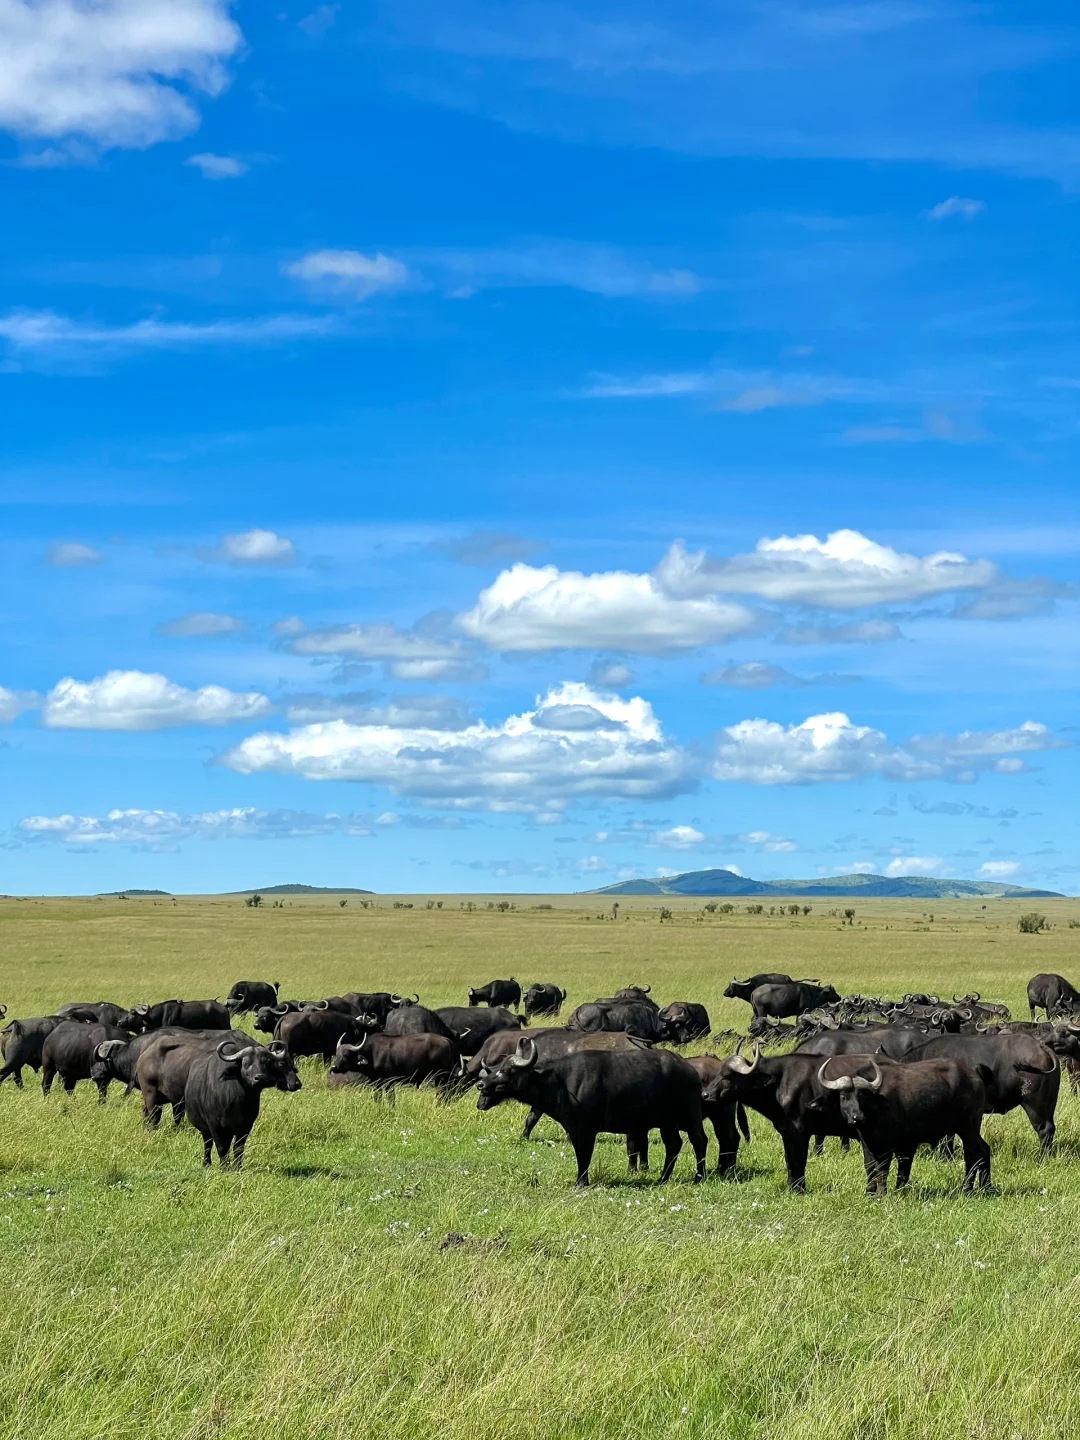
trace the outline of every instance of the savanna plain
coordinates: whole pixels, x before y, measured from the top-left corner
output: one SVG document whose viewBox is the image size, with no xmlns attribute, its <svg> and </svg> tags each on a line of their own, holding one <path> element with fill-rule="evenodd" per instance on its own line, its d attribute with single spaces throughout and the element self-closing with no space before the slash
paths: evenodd
<svg viewBox="0 0 1080 1440">
<path fill-rule="evenodd" d="M 997 1194 L 960 1195 L 961 1169 L 920 1153 L 909 1192 L 870 1202 L 857 1148 L 845 1157 L 834 1139 L 808 1169 L 809 1195 L 787 1194 L 779 1139 L 754 1113 L 738 1179 L 693 1186 L 689 1146 L 668 1185 L 628 1175 L 622 1140 L 600 1141 L 589 1191 L 573 1190 L 573 1152 L 550 1120 L 525 1144 L 519 1105 L 478 1114 L 473 1094 L 448 1105 L 430 1091 L 402 1091 L 394 1106 L 359 1088 L 329 1092 L 321 1063 L 302 1061 L 302 1092 L 266 1094 L 241 1175 L 202 1170 L 199 1138 L 188 1126 L 144 1132 L 138 1099 L 113 1086 L 103 1108 L 90 1084 L 43 1099 L 36 1076 L 0 1089 L 0 1223 L 6 1302 L 0 1311 L 0 1435 L 22 1439 L 384 1436 L 412 1440 L 682 1437 L 829 1440 L 1037 1440 L 1075 1434 L 1080 1388 L 1080 1105 L 1063 1085 L 1056 1154 L 1040 1166 L 1034 1133 L 1021 1113 L 986 1119 Z M 465 1004 L 467 987 L 498 977 L 560 982 L 574 1004 L 630 983 L 650 983 L 656 998 L 704 1001 L 716 1027 L 746 1028 L 748 1006 L 721 999 L 730 978 L 773 968 L 873 994 L 981 992 L 1026 1018 L 1025 981 L 1042 969 L 1080 979 L 1080 901 L 1035 901 L 1054 927 L 1036 936 L 1017 933 L 1017 917 L 1032 901 L 861 902 L 852 926 L 827 912 L 855 902 L 815 900 L 810 916 L 703 913 L 700 902 L 673 900 L 668 923 L 654 900 L 622 900 L 617 922 L 600 897 L 513 897 L 513 910 L 463 909 L 459 897 L 407 897 L 412 909 L 318 896 L 252 910 L 240 898 L 0 900 L 0 997 L 10 1017 L 45 1014 L 64 1001 L 222 997 L 237 978 L 281 980 L 283 998 L 382 988 L 419 993 L 428 1005 Z"/>
</svg>

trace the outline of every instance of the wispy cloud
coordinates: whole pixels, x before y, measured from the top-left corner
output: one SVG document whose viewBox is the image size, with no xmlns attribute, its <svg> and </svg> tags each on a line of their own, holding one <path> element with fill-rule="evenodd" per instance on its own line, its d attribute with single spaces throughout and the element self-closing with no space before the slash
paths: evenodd
<svg viewBox="0 0 1080 1440">
<path fill-rule="evenodd" d="M 71 319 L 51 311 L 14 310 L 0 317 L 0 336 L 14 353 L 113 352 L 152 350 L 192 349 L 211 346 L 258 346 L 324 335 L 334 329 L 334 317 L 285 314 L 194 323 L 149 318 L 125 325 L 111 325 Z"/>
<path fill-rule="evenodd" d="M 980 200 L 956 196 L 951 196 L 925 212 L 928 219 L 939 221 L 954 218 L 960 218 L 969 222 L 986 211 L 986 204 Z"/>
</svg>

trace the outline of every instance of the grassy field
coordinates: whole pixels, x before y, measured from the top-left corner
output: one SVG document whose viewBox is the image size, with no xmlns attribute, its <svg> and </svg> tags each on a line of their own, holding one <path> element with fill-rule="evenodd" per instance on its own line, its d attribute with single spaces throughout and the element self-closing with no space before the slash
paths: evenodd
<svg viewBox="0 0 1080 1440">
<path fill-rule="evenodd" d="M 29 1074 L 26 1091 L 0 1088 L 0 1222 L 7 1300 L 0 1317 L 0 1435 L 24 1440 L 381 1437 L 458 1440 L 666 1437 L 784 1439 L 1042 1440 L 1075 1432 L 1080 1384 L 1080 1103 L 1066 1093 L 1059 1107 L 1059 1152 L 1040 1168 L 1030 1126 L 1018 1115 L 988 1119 L 998 1196 L 960 1197 L 960 1168 L 919 1156 L 910 1193 L 867 1202 L 861 1159 L 836 1147 L 809 1164 L 807 1197 L 786 1194 L 779 1141 L 757 1117 L 740 1181 L 691 1186 L 688 1147 L 670 1184 L 628 1179 L 622 1142 L 600 1143 L 590 1192 L 573 1191 L 573 1153 L 550 1121 L 523 1145 L 519 1106 L 479 1114 L 471 1097 L 447 1107 L 429 1093 L 404 1093 L 394 1107 L 361 1092 L 329 1092 L 319 1065 L 305 1062 L 300 1094 L 267 1096 L 240 1175 L 202 1172 L 199 1139 L 189 1127 L 145 1135 L 136 1099 L 99 1106 L 92 1086 L 44 1100 Z M 702 915 L 697 902 L 670 901 L 674 922 L 659 924 L 657 902 L 623 900 L 618 922 L 600 921 L 600 901 L 518 898 L 506 914 L 443 897 L 442 909 L 347 905 L 322 897 L 253 912 L 236 900 L 0 900 L 0 996 L 11 1017 L 46 1013 L 65 1000 L 220 997 L 237 978 L 281 979 L 283 995 L 377 988 L 417 990 L 428 1004 L 464 1003 L 466 987 L 502 975 L 559 981 L 575 1003 L 628 983 L 650 983 L 657 998 L 704 1000 L 716 1026 L 746 1022 L 747 1007 L 720 998 L 731 976 L 775 968 L 874 993 L 979 991 L 1025 1015 L 1025 980 L 1043 968 L 1080 978 L 1080 902 L 934 902 L 865 901 L 851 927 L 826 912 L 845 903 L 815 901 L 811 916 Z M 1036 907 L 1055 923 L 1050 934 L 1018 935 L 1016 915 Z"/>
</svg>

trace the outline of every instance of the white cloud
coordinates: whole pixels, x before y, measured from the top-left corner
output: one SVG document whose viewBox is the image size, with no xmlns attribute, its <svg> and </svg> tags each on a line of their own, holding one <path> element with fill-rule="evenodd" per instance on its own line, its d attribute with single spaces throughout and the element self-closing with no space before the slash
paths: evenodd
<svg viewBox="0 0 1080 1440">
<path fill-rule="evenodd" d="M 255 528 L 250 531 L 223 535 L 217 549 L 197 551 L 199 558 L 211 562 L 224 563 L 235 567 L 256 566 L 285 566 L 293 564 L 297 558 L 294 542 L 270 530 Z"/>
<path fill-rule="evenodd" d="M 57 542 L 50 546 L 43 559 L 44 564 L 58 568 L 84 568 L 94 566 L 102 562 L 103 556 L 101 552 L 91 546 L 78 542 Z"/>
<path fill-rule="evenodd" d="M 694 787 L 687 756 L 666 737 L 646 700 L 601 694 L 580 683 L 566 683 L 538 700 L 534 709 L 494 725 L 478 721 L 457 733 L 427 727 L 357 726 L 338 721 L 311 725 L 284 734 L 267 732 L 249 737 L 223 755 L 223 763 L 242 774 L 277 773 L 313 780 L 346 780 L 383 785 L 396 794 L 451 808 L 534 814 L 560 810 L 576 799 L 644 800 L 669 797 Z M 560 730 L 537 722 L 539 717 L 565 707 L 595 709 L 605 721 L 594 728 Z"/>
<path fill-rule="evenodd" d="M 824 541 L 811 534 L 760 539 L 753 553 L 726 558 L 688 552 L 681 540 L 674 543 L 657 568 L 656 576 L 671 595 L 751 594 L 776 603 L 793 603 L 835 609 L 852 609 L 872 605 L 914 601 L 957 590 L 989 586 L 998 576 L 990 560 L 971 561 L 959 553 L 940 551 L 920 558 L 877 543 L 858 532 L 848 529 L 831 532 Z"/>
<path fill-rule="evenodd" d="M 172 638 L 215 638 L 246 633 L 248 628 L 245 621 L 233 615 L 210 612 L 190 612 L 173 620 L 163 623 L 155 628 L 161 635 Z"/>
<path fill-rule="evenodd" d="M 538 652 L 568 648 L 613 648 L 641 653 L 661 654 L 711 643 L 754 630 L 756 618 L 741 605 L 711 599 L 677 599 L 665 593 L 652 576 L 619 571 L 588 575 L 578 572 L 560 572 L 554 565 L 539 568 L 518 564 L 500 574 L 490 587 L 481 592 L 473 609 L 457 617 L 457 624 L 470 636 L 502 652 Z"/>
<path fill-rule="evenodd" d="M 891 860 L 883 873 L 890 878 L 929 875 L 938 870 L 944 863 L 941 857 L 927 856 L 899 856 Z"/>
<path fill-rule="evenodd" d="M 785 837 L 775 835 L 768 831 L 754 831 L 739 836 L 740 840 L 766 853 L 788 853 L 796 851 L 798 847 L 795 843 Z"/>
<path fill-rule="evenodd" d="M 133 731 L 150 731 L 177 726 L 230 724 L 260 719 L 272 709 L 268 698 L 255 692 L 237 693 L 216 684 L 192 690 L 173 683 L 161 674 L 136 671 L 113 671 L 86 683 L 66 676 L 46 695 L 42 711 L 42 724 L 51 728 Z"/>
<path fill-rule="evenodd" d="M 374 833 L 372 826 L 379 824 L 369 816 L 347 815 L 321 815 L 284 809 L 265 810 L 248 807 L 189 814 L 161 810 L 115 809 L 100 817 L 65 814 L 54 816 L 30 816 L 19 822 L 18 831 L 25 839 L 58 842 L 80 848 L 100 844 L 122 845 L 173 851 L 182 840 L 254 839 L 284 839 L 341 834 L 365 837 Z"/>
<path fill-rule="evenodd" d="M 40 704 L 40 698 L 35 692 L 21 691 L 13 691 L 0 685 L 0 724 L 7 724 L 12 722 L 25 712 L 35 708 Z"/>
<path fill-rule="evenodd" d="M 191 323 L 146 319 L 129 325 L 111 326 L 73 320 L 49 311 L 14 310 L 0 317 L 0 339 L 6 340 L 15 352 L 78 352 L 95 349 L 105 351 L 188 349 L 211 345 L 261 345 L 289 339 L 323 335 L 333 326 L 330 318 L 282 314 L 259 318 Z"/>
<path fill-rule="evenodd" d="M 464 703 L 451 697 L 436 695 L 394 696 L 385 704 L 372 704 L 376 697 L 371 691 L 333 696 L 318 694 L 300 694 L 286 697 L 286 718 L 291 725 L 303 725 L 340 720 L 356 726 L 388 726 L 399 729 L 422 728 L 451 731 L 461 731 L 474 722 Z"/>
<path fill-rule="evenodd" d="M 710 377 L 700 372 L 675 372 L 647 375 L 634 379 L 626 379 L 610 375 L 598 375 L 583 393 L 585 398 L 666 398 L 698 393 L 710 388 Z"/>
<path fill-rule="evenodd" d="M 748 691 L 758 691 L 780 686 L 803 688 L 817 685 L 849 683 L 857 682 L 859 677 L 854 675 L 826 674 L 804 677 L 796 675 L 785 668 L 764 662 L 746 662 L 742 664 L 731 664 L 701 676 L 702 684 L 730 687 Z"/>
<path fill-rule="evenodd" d="M 249 164 L 238 157 L 218 155 L 210 152 L 202 152 L 191 156 L 184 162 L 185 166 L 198 168 L 205 179 L 218 180 L 237 178 L 248 172 Z"/>
<path fill-rule="evenodd" d="M 473 250 L 442 249 L 416 253 L 416 262 L 450 292 L 463 298 L 487 288 L 564 287 L 612 299 L 677 300 L 695 297 L 705 286 L 701 278 L 686 268 L 658 268 L 655 264 L 603 245 L 547 239 L 501 247 Z"/>
<path fill-rule="evenodd" d="M 986 211 L 986 203 L 979 200 L 957 196 L 951 196 L 925 212 L 927 218 L 938 221 L 953 218 L 961 218 L 969 222 Z"/>
<path fill-rule="evenodd" d="M 472 661 L 460 642 L 422 627 L 404 631 L 392 623 L 370 623 L 308 629 L 293 619 L 280 623 L 279 633 L 289 637 L 287 648 L 294 654 L 311 657 L 338 656 L 353 660 L 382 662 L 387 674 L 395 679 L 419 681 L 470 681 L 482 678 L 485 672 Z"/>
<path fill-rule="evenodd" d="M 657 847 L 676 850 L 694 849 L 705 841 L 704 833 L 689 825 L 676 825 L 666 830 L 653 833 L 649 838 L 649 843 Z"/>
<path fill-rule="evenodd" d="M 977 872 L 978 878 L 991 881 L 1006 882 L 1010 880 L 1018 874 L 1022 868 L 1020 862 L 999 860 L 997 861 L 987 861 L 980 866 Z"/>
<path fill-rule="evenodd" d="M 243 36 L 229 17 L 227 0 L 96 0 L 92 5 L 68 0 L 5 0 L 0 7 L 0 49 L 5 59 L 0 71 L 0 126 L 24 137 L 80 138 L 101 146 L 143 147 L 188 133 L 198 125 L 198 115 L 189 95 L 193 90 L 216 96 L 228 83 L 224 63 L 238 50 Z"/>
<path fill-rule="evenodd" d="M 403 263 L 381 253 L 369 257 L 357 251 L 325 249 L 311 253 L 283 267 L 286 274 L 314 285 L 326 288 L 352 299 L 363 300 L 381 291 L 399 289 L 410 281 L 409 269 Z"/>
<path fill-rule="evenodd" d="M 716 780 L 764 785 L 787 784 L 840 783 L 874 776 L 905 782 L 939 779 L 970 783 L 981 770 L 1005 775 L 1025 769 L 1021 754 L 1060 748 L 1066 744 L 1037 722 L 1027 722 L 1013 730 L 997 732 L 965 732 L 958 736 L 912 737 L 904 747 L 890 742 L 884 732 L 853 724 L 846 714 L 839 712 L 811 716 L 801 723 L 787 726 L 762 719 L 746 719 L 719 732 L 711 772 Z"/>
<path fill-rule="evenodd" d="M 337 13 L 340 8 L 339 4 L 321 4 L 314 11 L 297 22 L 297 26 L 312 39 L 321 39 L 336 23 Z"/>
<path fill-rule="evenodd" d="M 634 674 L 630 668 L 620 662 L 597 660 L 589 667 L 588 680 L 591 685 L 619 689 L 634 683 Z"/>
<path fill-rule="evenodd" d="M 893 642 L 902 638 L 899 628 L 894 622 L 883 620 L 867 620 L 833 626 L 818 625 L 787 626 L 778 631 L 777 638 L 781 643 L 797 645 L 873 644 Z"/>
<path fill-rule="evenodd" d="M 786 388 L 776 385 L 758 385 L 745 388 L 735 396 L 721 403 L 721 410 L 734 413 L 752 414 L 776 408 L 785 408 L 820 404 L 825 397 L 808 388 Z"/>
<path fill-rule="evenodd" d="M 1075 598 L 1078 592 L 1075 584 L 1056 582 L 1045 577 L 1034 577 L 1019 579 L 1003 576 L 999 581 L 957 605 L 953 613 L 955 618 L 991 621 L 1007 621 L 1052 613 L 1058 599 Z"/>
</svg>

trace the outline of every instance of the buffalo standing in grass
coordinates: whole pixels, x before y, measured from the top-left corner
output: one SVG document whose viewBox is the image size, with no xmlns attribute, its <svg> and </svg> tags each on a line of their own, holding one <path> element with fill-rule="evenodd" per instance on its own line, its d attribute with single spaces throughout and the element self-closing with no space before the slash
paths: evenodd
<svg viewBox="0 0 1080 1440">
<path fill-rule="evenodd" d="M 526 990 L 523 999 L 526 1018 L 530 1019 L 537 1015 L 545 1015 L 558 1016 L 567 997 L 566 992 L 552 982 L 535 982 Z"/>
<path fill-rule="evenodd" d="M 94 1053 L 98 1045 L 111 1040 L 118 1040 L 126 1044 L 130 1037 L 127 1032 L 115 1026 L 100 1024 L 87 1024 L 80 1021 L 62 1020 L 43 1041 L 41 1066 L 43 1095 L 48 1096 L 55 1076 L 59 1075 L 66 1093 L 71 1094 L 79 1080 L 91 1080 Z M 104 1078 L 96 1081 L 100 1103 L 105 1104 L 109 1080 Z"/>
<path fill-rule="evenodd" d="M 706 1007 L 698 1003 L 677 1001 L 670 1004 L 659 1011 L 659 1017 L 666 1028 L 666 1037 L 672 1044 L 685 1045 L 708 1036 L 711 1026 L 709 1015 Z"/>
<path fill-rule="evenodd" d="M 742 982 L 734 978 L 723 993 L 725 999 L 741 999 L 749 1003 L 751 995 L 757 987 L 768 984 L 787 984 L 794 983 L 789 975 L 779 972 L 764 972 L 751 976 Z"/>
<path fill-rule="evenodd" d="M 750 1133 L 742 1103 L 721 1102 L 704 1098 L 705 1087 L 718 1074 L 723 1061 L 714 1055 L 688 1057 L 687 1063 L 698 1073 L 703 1092 L 702 1108 L 703 1120 L 711 1122 L 718 1144 L 716 1175 L 729 1178 L 734 1172 L 738 1155 L 740 1133 L 749 1144 Z"/>
<path fill-rule="evenodd" d="M 45 1017 L 32 1017 L 9 1022 L 0 1033 L 2 1040 L 3 1065 L 0 1069 L 0 1083 L 11 1075 L 17 1088 L 23 1088 L 22 1069 L 27 1065 L 36 1072 L 42 1067 L 42 1048 L 47 1037 L 62 1022 L 56 1015 Z"/>
<path fill-rule="evenodd" d="M 152 1030 L 125 1040 L 114 1039 L 103 1041 L 95 1046 L 91 1063 L 90 1079 L 98 1085 L 115 1080 L 125 1085 L 125 1099 L 138 1087 L 136 1070 L 139 1058 L 150 1046 L 167 1037 L 185 1037 L 195 1039 L 213 1039 L 214 1043 L 219 1043 L 222 1037 L 219 1030 L 192 1031 L 181 1028 Z M 236 1030 L 231 1033 L 237 1044 L 252 1040 L 243 1030 Z"/>
<path fill-rule="evenodd" d="M 1076 1016 L 1080 1009 L 1080 994 L 1066 978 L 1056 973 L 1039 973 L 1028 982 L 1027 995 L 1031 1019 L 1035 1021 L 1037 1009 L 1042 1008 L 1048 1020 L 1058 1018 L 1063 1015 Z"/>
<path fill-rule="evenodd" d="M 391 1035 L 437 1034 L 457 1044 L 457 1034 L 442 1018 L 440 1014 L 425 1007 L 415 1004 L 393 1010 L 387 1018 L 383 1033 Z"/>
<path fill-rule="evenodd" d="M 525 1019 L 501 1007 L 492 1007 L 482 1010 L 465 1007 L 444 1007 L 434 1012 L 452 1033 L 457 1048 L 461 1054 L 469 1056 L 474 1055 L 490 1035 L 507 1030 L 520 1031 L 525 1023 Z"/>
<path fill-rule="evenodd" d="M 124 1029 L 123 1020 L 127 1012 L 124 1008 L 111 1002 L 70 1002 L 57 1008 L 54 1012 L 59 1019 L 78 1020 L 87 1023 L 101 1023 L 115 1025 Z"/>
<path fill-rule="evenodd" d="M 964 1152 L 965 1169 L 964 1190 L 991 1184 L 991 1152 L 981 1134 L 982 1117 L 987 1107 L 988 1072 L 981 1066 L 978 1074 L 967 1065 L 950 1059 L 928 1059 L 902 1065 L 866 1055 L 862 1070 L 828 1077 L 835 1060 L 826 1057 L 818 1072 L 818 1084 L 837 1095 L 842 1116 L 859 1137 L 863 1150 L 869 1196 L 885 1195 L 893 1157 L 897 1157 L 897 1190 L 908 1184 L 915 1152 L 921 1144 L 934 1146 L 954 1134 L 960 1137 Z"/>
<path fill-rule="evenodd" d="M 512 976 L 509 980 L 494 980 L 480 987 L 471 988 L 468 993 L 469 1006 L 487 1005 L 492 1007 L 513 1006 L 516 1010 L 521 1000 L 521 986 Z"/>
<path fill-rule="evenodd" d="M 165 1028 L 178 1028 L 196 1030 L 227 1030 L 231 1028 L 231 1016 L 227 1007 L 217 1000 L 195 1001 L 170 1000 L 152 1005 L 135 1005 L 115 1022 L 122 1028 L 136 1033 Z"/>
<path fill-rule="evenodd" d="M 312 1007 L 313 1002 L 296 1000 L 279 1001 L 276 1005 L 261 1007 L 256 1011 L 253 1022 L 254 1028 L 263 1033 L 272 1035 L 278 1023 L 286 1014 L 293 1013 Z"/>
<path fill-rule="evenodd" d="M 231 988 L 224 1002 L 226 1006 L 233 1015 L 254 1012 L 263 1007 L 277 1005 L 280 986 L 280 982 L 272 982 L 247 980 L 236 982 Z"/>
<path fill-rule="evenodd" d="M 800 981 L 795 982 L 758 985 L 751 994 L 750 1002 L 756 1022 L 768 1017 L 782 1019 L 800 1015 L 823 1004 L 839 1002 L 840 996 L 833 986 Z"/>
<path fill-rule="evenodd" d="M 447 1086 L 458 1068 L 457 1048 L 443 1037 L 429 1034 L 393 1037 L 382 1034 L 367 1034 L 356 1044 L 339 1041 L 330 1070 L 330 1086 L 366 1081 L 387 1089 L 402 1084 L 419 1086 L 430 1080 Z"/>
<path fill-rule="evenodd" d="M 259 1114 L 262 1091 L 271 1087 L 293 1093 L 302 1087 L 290 1056 L 278 1041 L 267 1047 L 255 1044 L 237 1046 L 232 1040 L 222 1040 L 212 1050 L 199 1053 L 190 1066 L 184 1092 L 184 1106 L 188 1119 L 203 1138 L 203 1165 L 209 1167 L 216 1147 L 221 1170 L 228 1168 L 231 1148 L 233 1169 L 240 1170 L 248 1137 Z"/>
<path fill-rule="evenodd" d="M 154 1130 L 159 1126 L 164 1104 L 171 1104 L 174 1122 L 178 1127 L 184 1118 L 186 1083 L 191 1066 L 199 1055 L 226 1042 L 218 1031 L 199 1032 L 176 1030 L 154 1036 L 154 1043 L 148 1044 L 137 1058 L 135 1066 L 135 1084 L 142 1094 L 145 1123 Z M 227 1044 L 256 1044 L 241 1032 L 235 1032 L 227 1038 Z"/>
<path fill-rule="evenodd" d="M 562 1124 L 574 1149 L 577 1163 L 577 1185 L 585 1187 L 598 1133 L 620 1133 L 633 1140 L 638 1154 L 647 1161 L 649 1130 L 659 1128 L 666 1151 L 661 1183 L 670 1179 L 686 1133 L 696 1155 L 695 1181 L 704 1180 L 707 1144 L 703 1127 L 701 1086 L 697 1072 L 682 1059 L 668 1052 L 643 1048 L 634 1053 L 619 1051 L 578 1051 L 541 1060 L 536 1043 L 528 1038 L 519 1041 L 519 1049 L 494 1069 L 480 1074 L 478 1109 L 487 1110 L 507 1099 L 516 1099 L 541 1110 Z"/>
<path fill-rule="evenodd" d="M 320 1056 L 329 1064 L 340 1040 L 355 1041 L 366 1032 L 367 1026 L 362 1019 L 333 1010 L 307 1009 L 286 1014 L 278 1023 L 274 1032 L 274 1039 L 285 1046 L 286 1053 L 294 1058 L 304 1056 Z"/>
</svg>

